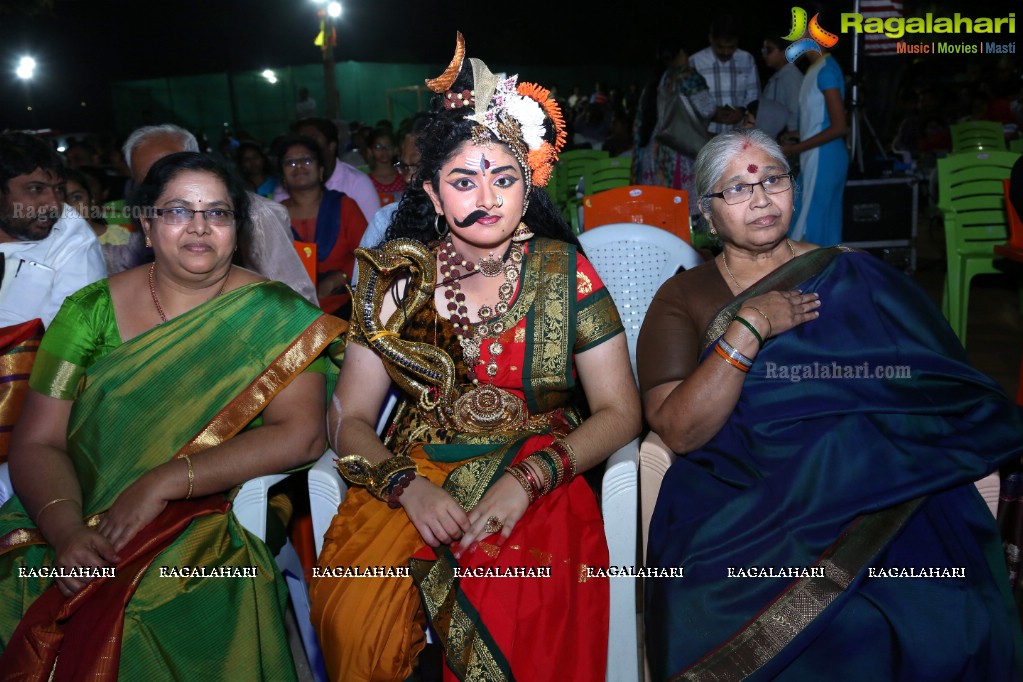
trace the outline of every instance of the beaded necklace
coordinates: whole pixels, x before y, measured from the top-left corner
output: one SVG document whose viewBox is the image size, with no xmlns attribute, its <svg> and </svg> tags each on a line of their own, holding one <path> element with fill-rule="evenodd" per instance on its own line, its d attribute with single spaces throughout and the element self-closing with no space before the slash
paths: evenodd
<svg viewBox="0 0 1023 682">
<path fill-rule="evenodd" d="M 499 336 L 504 330 L 504 323 L 499 319 L 507 310 L 520 275 L 523 256 L 522 243 L 513 243 L 506 260 L 501 265 L 505 279 L 499 287 L 497 303 L 492 306 L 485 304 L 480 306 L 477 312 L 480 322 L 475 325 L 469 322 L 465 294 L 461 291 L 460 280 L 478 272 L 476 264 L 465 260 L 456 250 L 450 236 L 438 248 L 439 269 L 442 280 L 438 286 L 444 286 L 448 315 L 455 329 L 457 339 L 462 348 L 469 379 L 475 384 L 479 384 L 479 376 L 476 367 L 480 360 L 480 350 L 483 339 Z M 489 345 L 491 358 L 484 369 L 488 376 L 494 377 L 499 369 L 495 358 L 503 352 L 503 345 L 495 338 Z M 466 270 L 467 274 L 463 275 L 460 267 Z"/>
</svg>

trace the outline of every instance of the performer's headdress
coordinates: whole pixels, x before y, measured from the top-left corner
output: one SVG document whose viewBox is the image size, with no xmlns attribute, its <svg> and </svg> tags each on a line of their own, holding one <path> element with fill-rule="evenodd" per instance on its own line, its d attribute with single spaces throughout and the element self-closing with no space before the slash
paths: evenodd
<svg viewBox="0 0 1023 682">
<path fill-rule="evenodd" d="M 448 110 L 465 110 L 465 117 L 477 123 L 473 131 L 473 139 L 478 144 L 485 144 L 495 139 L 507 145 L 522 167 L 528 184 L 542 188 L 547 185 L 555 162 L 566 141 L 565 125 L 560 108 L 548 90 L 534 83 L 517 83 L 517 75 L 493 74 L 484 62 L 470 57 L 473 87 L 456 92 L 452 89 L 463 67 L 465 48 L 463 36 L 458 32 L 455 55 L 448 67 L 441 76 L 426 81 L 427 86 L 441 97 L 441 106 Z"/>
</svg>

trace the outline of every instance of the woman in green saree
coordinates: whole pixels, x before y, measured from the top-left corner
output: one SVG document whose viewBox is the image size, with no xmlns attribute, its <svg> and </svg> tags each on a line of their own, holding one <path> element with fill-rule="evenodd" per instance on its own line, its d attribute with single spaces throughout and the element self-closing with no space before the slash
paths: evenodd
<svg viewBox="0 0 1023 682">
<path fill-rule="evenodd" d="M 231 264 L 239 232 L 246 228 L 247 200 L 243 185 L 216 160 L 187 151 L 165 157 L 153 166 L 135 197 L 143 229 L 155 252 L 155 262 L 95 283 L 69 297 L 43 339 L 33 371 L 26 407 L 13 436 L 10 468 L 17 495 L 0 509 L 0 586 L 7 595 L 0 606 L 0 679 L 211 679 L 293 679 L 295 672 L 283 626 L 286 589 L 266 545 L 248 536 L 230 512 L 229 490 L 250 478 L 291 469 L 313 460 L 324 448 L 325 360 L 316 360 L 346 325 L 323 314 L 283 286 Z"/>
</svg>

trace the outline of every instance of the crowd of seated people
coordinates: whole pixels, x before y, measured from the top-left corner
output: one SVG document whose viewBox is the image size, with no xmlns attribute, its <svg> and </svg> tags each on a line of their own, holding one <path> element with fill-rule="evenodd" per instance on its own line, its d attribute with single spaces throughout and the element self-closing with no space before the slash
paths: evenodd
<svg viewBox="0 0 1023 682">
<path fill-rule="evenodd" d="M 638 346 L 638 391 L 615 301 L 545 190 L 560 151 L 591 147 L 641 159 L 653 141 L 652 92 L 597 83 L 588 97 L 577 86 L 567 98 L 527 82 L 495 94 L 475 82 L 496 78 L 460 49 L 445 75 L 431 80 L 432 109 L 392 125 L 300 118 L 265 143 L 241 133 L 221 150 L 171 122 L 129 131 L 119 148 L 108 139 L 75 140 L 60 154 L 50 142 L 26 133 L 0 133 L 0 362 L 0 383 L 18 391 L 0 404 L 0 451 L 16 493 L 0 506 L 0 607 L 0 678 L 297 679 L 287 632 L 287 587 L 270 545 L 251 537 L 231 512 L 231 493 L 252 477 L 304 469 L 331 447 L 349 490 L 309 568 L 312 620 L 331 680 L 432 679 L 426 658 L 440 650 L 444 679 L 605 680 L 610 580 L 585 571 L 610 561 L 598 498 L 586 473 L 634 438 L 656 432 L 676 455 L 658 495 L 644 565 L 685 575 L 645 580 L 645 649 L 654 679 L 1018 679 L 1023 673 L 1023 636 L 994 522 L 972 483 L 1023 456 L 1023 412 L 973 367 L 937 309 L 914 286 L 874 257 L 812 238 L 827 219 L 808 211 L 800 238 L 796 167 L 814 168 L 811 150 L 842 137 L 844 120 L 828 107 L 845 92 L 841 72 L 825 49 L 808 62 L 824 107 L 806 124 L 801 69 L 778 59 L 779 40 L 765 37 L 760 55 L 774 75 L 761 90 L 729 21 L 716 19 L 702 51 L 669 43 L 652 81 L 681 77 L 716 134 L 684 163 L 690 205 L 717 235 L 714 258 L 663 283 L 646 317 Z M 943 153 L 949 124 L 971 117 L 1019 124 L 1019 98 L 996 78 L 957 102 L 940 87 L 923 88 L 890 144 L 907 154 Z M 891 364 L 894 347 L 910 376 L 777 378 L 778 369 Z M 297 537 L 304 483 L 277 497 L 276 523 Z M 443 103 L 463 92 L 489 114 L 481 120 Z M 389 566 L 395 575 L 370 579 L 335 572 L 353 566 Z M 728 577 L 735 570 L 784 570 L 793 580 Z M 732 70 L 727 91 L 713 88 L 701 65 Z M 922 567 L 940 574 L 909 581 L 879 572 Z M 390 396 L 398 403 L 383 434 L 376 427 Z M 511 570 L 550 572 L 547 577 L 490 577 Z"/>
</svg>

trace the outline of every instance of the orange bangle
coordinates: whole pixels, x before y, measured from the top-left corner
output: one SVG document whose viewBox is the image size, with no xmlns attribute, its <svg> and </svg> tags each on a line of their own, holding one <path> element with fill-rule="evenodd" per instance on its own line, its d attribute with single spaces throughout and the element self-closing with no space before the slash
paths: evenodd
<svg viewBox="0 0 1023 682">
<path fill-rule="evenodd" d="M 727 362 L 744 373 L 748 373 L 749 369 L 731 357 L 729 355 L 720 345 L 716 344 L 714 346 L 715 351 Z"/>
</svg>

